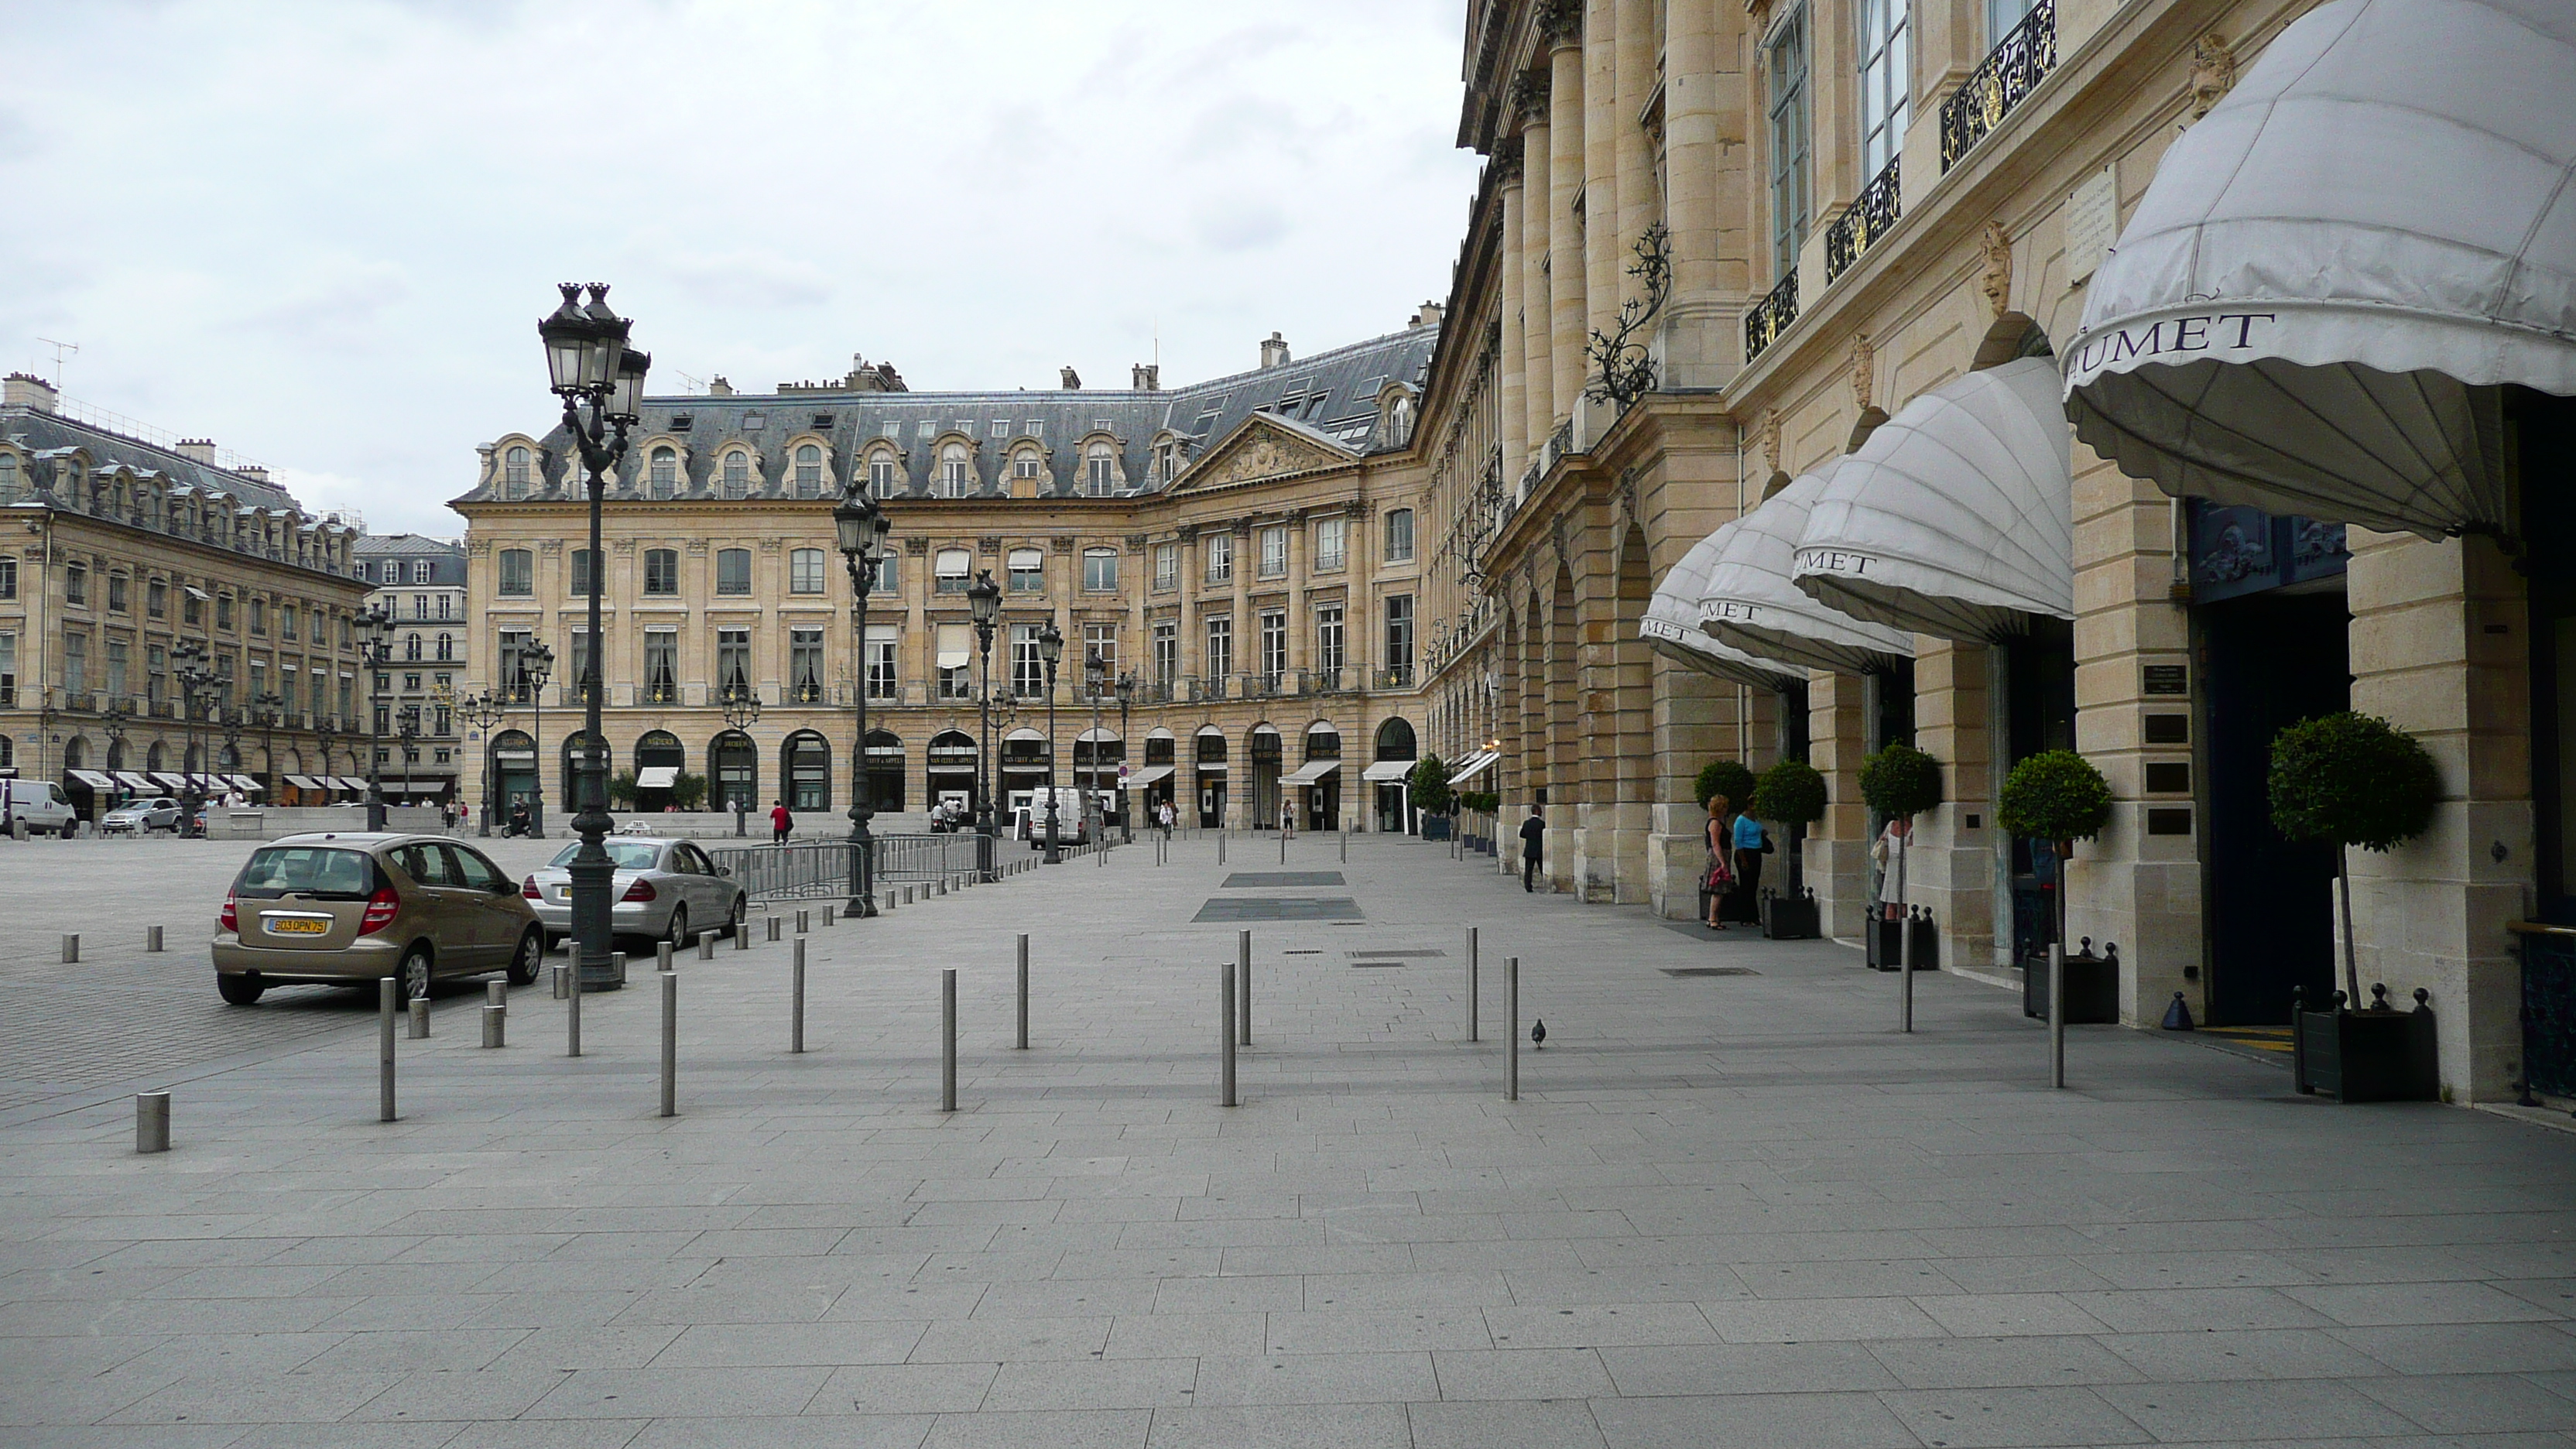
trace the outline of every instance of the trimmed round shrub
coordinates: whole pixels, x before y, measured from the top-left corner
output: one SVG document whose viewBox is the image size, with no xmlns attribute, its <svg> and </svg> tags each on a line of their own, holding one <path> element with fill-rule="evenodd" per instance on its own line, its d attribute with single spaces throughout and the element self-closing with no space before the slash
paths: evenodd
<svg viewBox="0 0 2576 1449">
<path fill-rule="evenodd" d="M 2088 760 L 2070 750 L 2052 750 L 2033 755 L 2012 767 L 2001 793 L 1996 814 L 1999 824 L 2015 835 L 2058 843 L 2096 837 L 2108 821 L 2114 799 L 2105 778 Z"/>
<path fill-rule="evenodd" d="M 1823 775 L 1804 761 L 1785 758 L 1762 773 L 1755 785 L 1749 806 L 1756 818 L 1794 827 L 1812 824 L 1823 817 L 1829 800 Z"/>
<path fill-rule="evenodd" d="M 2437 764 L 2419 742 L 2384 719 L 2347 711 L 2298 722 L 2283 729 L 2273 743 L 2268 781 L 2272 822 L 2283 835 L 2294 840 L 2322 840 L 2384 852 L 2425 831 L 2442 792 Z"/>
<path fill-rule="evenodd" d="M 1858 779 L 1864 802 L 1874 811 L 1890 817 L 1909 818 L 1938 806 L 1943 798 L 1939 764 L 1931 756 L 1907 744 L 1894 743 L 1864 759 Z"/>
<path fill-rule="evenodd" d="M 1450 813 L 1455 803 L 1455 793 L 1449 784 L 1450 766 L 1435 754 L 1427 754 L 1416 763 L 1408 778 L 1415 807 L 1428 814 L 1445 815 Z"/>
<path fill-rule="evenodd" d="M 1696 804 L 1704 810 L 1712 797 L 1722 793 L 1738 811 L 1746 808 L 1756 787 L 1756 779 L 1749 767 L 1735 760 L 1715 760 L 1704 766 L 1697 776 L 1694 787 Z"/>
</svg>

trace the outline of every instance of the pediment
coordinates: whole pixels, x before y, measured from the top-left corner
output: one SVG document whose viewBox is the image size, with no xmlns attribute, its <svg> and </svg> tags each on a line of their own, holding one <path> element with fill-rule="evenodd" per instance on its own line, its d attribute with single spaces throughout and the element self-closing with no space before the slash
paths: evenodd
<svg viewBox="0 0 2576 1449">
<path fill-rule="evenodd" d="M 1360 456 L 1327 436 L 1269 414 L 1255 413 L 1244 419 L 1230 434 L 1192 463 L 1176 482 L 1175 492 L 1292 475 L 1344 465 Z"/>
</svg>

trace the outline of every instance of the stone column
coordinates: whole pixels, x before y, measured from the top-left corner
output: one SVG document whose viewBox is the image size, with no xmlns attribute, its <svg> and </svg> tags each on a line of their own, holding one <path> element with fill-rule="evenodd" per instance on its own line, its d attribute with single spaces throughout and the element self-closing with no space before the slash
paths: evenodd
<svg viewBox="0 0 2576 1449">
<path fill-rule="evenodd" d="M 1552 378 L 1551 429 L 1569 424 L 1584 381 L 1586 304 L 1584 228 L 1576 213 L 1576 199 L 1585 182 L 1583 55 L 1579 17 L 1568 14 L 1566 28 L 1549 38 L 1551 135 L 1549 233 L 1550 350 Z"/>
<path fill-rule="evenodd" d="M 1933 909 L 1941 939 L 1943 966 L 1989 971 L 1996 967 L 1994 949 L 1996 864 L 1992 847 L 1997 834 L 1992 821 L 1994 775 L 1989 720 L 1990 651 L 1985 645 L 1942 640 L 1920 637 L 1916 665 L 1916 745 L 1941 764 L 1945 803 L 1917 819 L 1909 863 L 1909 898 Z"/>
<path fill-rule="evenodd" d="M 1744 299 L 1719 294 L 1717 182 L 1720 168 L 1717 5 L 1684 3 L 1665 5 L 1664 64 L 1664 172 L 1666 222 L 1671 234 L 1673 289 L 1659 337 L 1664 386 L 1702 390 L 1722 385 L 1733 372 L 1742 347 L 1735 323 Z"/>
<path fill-rule="evenodd" d="M 1825 935 L 1848 939 L 1860 937 L 1869 907 L 1871 824 L 1859 792 L 1858 773 L 1867 745 L 1865 698 L 1867 681 L 1855 674 L 1816 672 L 1810 682 L 1810 763 L 1824 776 L 1829 804 L 1826 814 L 1805 840 L 1805 880 L 1816 891 Z"/>
<path fill-rule="evenodd" d="M 1529 456 L 1533 465 L 1544 458 L 1545 444 L 1552 427 L 1553 387 L 1551 299 L 1548 266 L 1552 196 L 1552 130 L 1549 120 L 1549 71 L 1532 69 L 1514 80 L 1515 99 L 1522 116 L 1523 195 L 1521 252 L 1526 434 Z M 1521 496 L 1519 477 L 1510 480 L 1516 498 Z"/>
<path fill-rule="evenodd" d="M 1613 0 L 1586 0 L 1582 47 L 1584 180 L 1580 232 L 1584 249 L 1585 359 L 1574 405 L 1576 447 L 1583 452 L 1616 418 L 1609 405 L 1595 404 L 1581 394 L 1598 369 L 1588 356 L 1591 333 L 1614 334 L 1620 302 L 1628 290 L 1623 272 L 1630 238 L 1621 225 L 1617 136 L 1636 127 L 1633 114 L 1623 122 L 1616 112 L 1620 94 L 1615 66 Z"/>
<path fill-rule="evenodd" d="M 1503 486 L 1515 491 L 1530 457 L 1528 404 L 1525 390 L 1529 355 L 1524 325 L 1524 187 L 1522 177 L 1522 139 L 1513 135 L 1498 145 L 1493 164 L 1500 172 L 1500 208 L 1498 253 L 1500 333 L 1498 370 L 1498 427 Z"/>
<path fill-rule="evenodd" d="M 1307 643 L 1312 624 L 1308 602 L 1307 551 L 1307 521 L 1303 509 L 1293 512 L 1288 524 L 1287 622 L 1286 666 L 1290 671 L 1302 673 L 1309 665 L 1310 653 Z"/>
</svg>

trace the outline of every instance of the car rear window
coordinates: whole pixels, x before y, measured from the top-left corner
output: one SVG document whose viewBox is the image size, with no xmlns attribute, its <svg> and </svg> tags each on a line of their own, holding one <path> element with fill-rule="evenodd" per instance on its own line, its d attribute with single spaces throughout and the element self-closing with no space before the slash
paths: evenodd
<svg viewBox="0 0 2576 1449">
<path fill-rule="evenodd" d="M 628 840 L 608 840 L 603 845 L 615 868 L 626 870 L 648 870 L 654 868 L 660 851 L 658 844 Z M 578 841 L 564 847 L 549 864 L 551 868 L 569 867 L 581 847 Z"/>
<path fill-rule="evenodd" d="M 268 846 L 255 851 L 246 863 L 233 889 L 239 897 L 270 900 L 291 893 L 322 900 L 366 900 L 380 885 L 375 862 L 367 852 L 350 848 L 310 846 Z"/>
</svg>

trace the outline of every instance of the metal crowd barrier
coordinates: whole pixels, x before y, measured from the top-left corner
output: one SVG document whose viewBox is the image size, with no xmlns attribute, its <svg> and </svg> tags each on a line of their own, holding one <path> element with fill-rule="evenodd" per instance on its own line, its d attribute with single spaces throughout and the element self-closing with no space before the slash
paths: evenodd
<svg viewBox="0 0 2576 1449">
<path fill-rule="evenodd" d="M 707 852 L 717 866 L 730 872 L 754 902 L 833 898 L 847 894 L 851 877 L 850 844 L 844 840 L 807 840 L 778 845 L 707 847 Z M 879 885 L 940 880 L 974 873 L 978 867 L 976 835 L 964 833 L 873 835 L 873 881 Z"/>
</svg>

